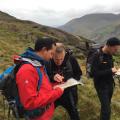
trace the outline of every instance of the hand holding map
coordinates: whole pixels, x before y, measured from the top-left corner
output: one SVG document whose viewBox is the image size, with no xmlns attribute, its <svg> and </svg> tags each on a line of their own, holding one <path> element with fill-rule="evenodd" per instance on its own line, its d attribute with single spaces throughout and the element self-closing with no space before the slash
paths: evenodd
<svg viewBox="0 0 120 120">
<path fill-rule="evenodd" d="M 71 78 L 69 79 L 64 83 L 59 84 L 55 86 L 54 85 L 54 89 L 58 87 L 65 89 L 69 87 L 75 86 L 78 85 L 83 85 L 81 86 L 85 85 L 80 81 L 75 80 L 74 78 Z"/>
</svg>

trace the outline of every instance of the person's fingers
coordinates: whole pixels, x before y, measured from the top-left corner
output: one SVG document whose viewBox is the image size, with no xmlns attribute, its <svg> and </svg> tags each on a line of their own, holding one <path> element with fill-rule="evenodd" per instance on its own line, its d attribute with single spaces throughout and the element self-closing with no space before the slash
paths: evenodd
<svg viewBox="0 0 120 120">
<path fill-rule="evenodd" d="M 63 76 L 59 76 L 59 80 L 62 82 L 64 78 Z"/>
<path fill-rule="evenodd" d="M 55 81 L 60 82 L 61 82 L 61 80 L 57 75 L 55 78 Z"/>
<path fill-rule="evenodd" d="M 64 79 L 63 75 L 62 78 L 63 79 Z"/>
<path fill-rule="evenodd" d="M 57 78 L 56 79 L 57 82 L 61 82 L 61 79 Z"/>
<path fill-rule="evenodd" d="M 58 82 L 62 82 L 64 78 L 64 77 L 58 74 L 57 73 L 54 77 L 54 80 Z"/>
<path fill-rule="evenodd" d="M 59 78 L 58 76 L 57 81 L 62 82 L 62 78 L 60 76 Z"/>
<path fill-rule="evenodd" d="M 62 76 L 58 75 L 55 77 L 58 79 L 62 79 Z"/>
</svg>

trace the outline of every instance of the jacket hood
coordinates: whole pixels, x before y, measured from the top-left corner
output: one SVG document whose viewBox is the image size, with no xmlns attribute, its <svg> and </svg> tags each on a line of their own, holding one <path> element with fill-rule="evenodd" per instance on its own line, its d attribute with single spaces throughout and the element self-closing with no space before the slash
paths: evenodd
<svg viewBox="0 0 120 120">
<path fill-rule="evenodd" d="M 20 56 L 24 58 L 28 58 L 32 60 L 35 60 L 39 62 L 43 65 L 45 65 L 45 63 L 46 61 L 35 53 L 35 52 L 32 48 L 28 48 L 24 53 L 20 55 Z"/>
</svg>

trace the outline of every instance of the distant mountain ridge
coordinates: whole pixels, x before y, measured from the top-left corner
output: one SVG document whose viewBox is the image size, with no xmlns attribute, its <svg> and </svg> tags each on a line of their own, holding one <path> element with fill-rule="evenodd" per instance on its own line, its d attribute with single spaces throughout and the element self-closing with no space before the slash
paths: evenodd
<svg viewBox="0 0 120 120">
<path fill-rule="evenodd" d="M 74 19 L 70 21 L 64 25 L 59 27 L 61 29 L 68 32 L 73 34 L 76 35 L 80 35 L 85 37 L 91 40 L 93 40 L 99 42 L 103 42 L 108 38 L 114 36 L 120 37 L 120 14 L 104 13 L 97 13 L 99 14 L 95 13 L 97 14 L 89 14 L 84 16 L 80 18 Z"/>
</svg>

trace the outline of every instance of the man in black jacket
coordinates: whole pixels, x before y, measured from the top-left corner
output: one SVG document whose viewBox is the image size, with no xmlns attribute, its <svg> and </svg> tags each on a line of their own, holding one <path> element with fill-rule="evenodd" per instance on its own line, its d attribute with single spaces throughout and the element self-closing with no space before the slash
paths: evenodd
<svg viewBox="0 0 120 120">
<path fill-rule="evenodd" d="M 78 63 L 76 59 L 71 54 L 70 50 L 66 51 L 64 45 L 62 44 L 57 45 L 59 44 L 57 44 L 56 50 L 53 58 L 47 66 L 48 73 L 50 78 L 51 78 L 51 82 L 56 82 L 56 81 L 60 83 L 60 82 L 64 82 L 68 80 L 69 78 L 73 78 L 77 80 L 80 80 L 82 73 L 82 72 Z M 71 119 L 72 120 L 80 120 L 78 111 L 77 110 L 77 103 L 78 99 L 77 90 L 77 86 L 75 86 L 73 87 L 67 88 L 61 98 L 56 101 L 55 103 L 56 107 L 59 106 L 61 106 L 65 108 L 69 114 Z"/>
<path fill-rule="evenodd" d="M 113 93 L 114 85 L 115 85 L 113 77 L 114 75 L 117 71 L 117 70 L 114 66 L 112 55 L 113 55 L 117 52 L 120 47 L 120 40 L 116 38 L 111 38 L 109 39 L 108 39 L 105 46 L 101 48 L 100 49 L 98 53 L 97 51 L 94 55 L 93 59 L 92 68 L 91 70 L 93 74 L 94 81 L 94 85 L 98 95 L 101 105 L 101 109 L 100 120 L 110 120 L 111 110 L 111 101 Z"/>
</svg>

